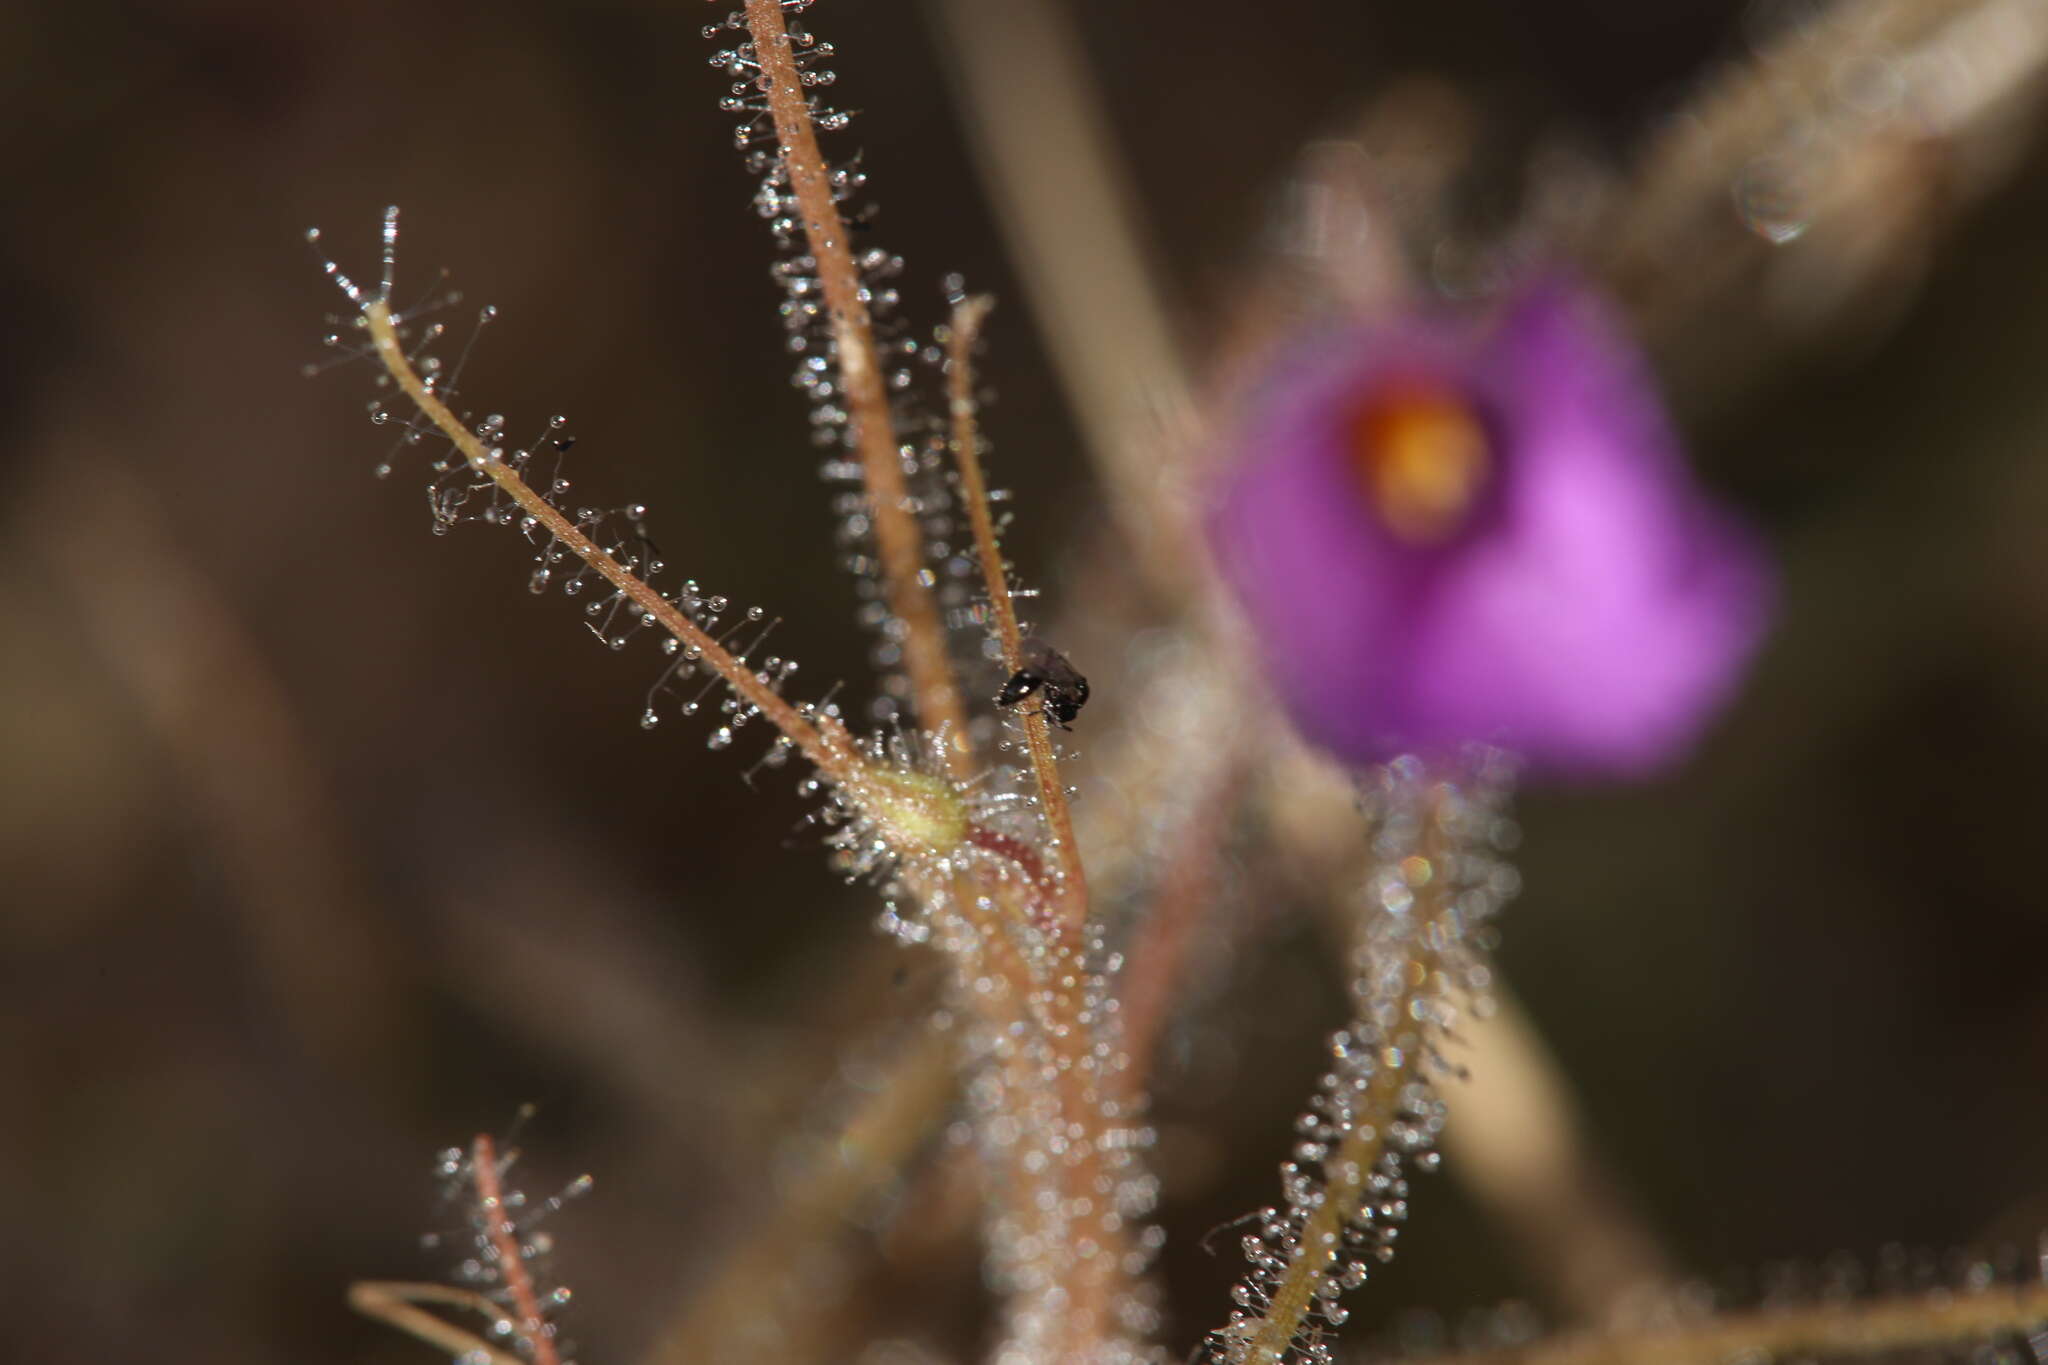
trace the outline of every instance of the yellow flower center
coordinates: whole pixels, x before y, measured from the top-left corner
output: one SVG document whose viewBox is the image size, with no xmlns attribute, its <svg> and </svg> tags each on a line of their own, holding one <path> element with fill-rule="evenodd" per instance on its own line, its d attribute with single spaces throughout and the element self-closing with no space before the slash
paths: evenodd
<svg viewBox="0 0 2048 1365">
<path fill-rule="evenodd" d="M 1470 405 L 1444 392 L 1427 389 L 1409 389 L 1378 397 L 1361 407 L 1350 423 L 1348 455 L 1368 501 L 1394 536 L 1413 545 L 1441 544 L 1460 529 L 1485 486 L 1492 462 L 1486 432 Z"/>
</svg>

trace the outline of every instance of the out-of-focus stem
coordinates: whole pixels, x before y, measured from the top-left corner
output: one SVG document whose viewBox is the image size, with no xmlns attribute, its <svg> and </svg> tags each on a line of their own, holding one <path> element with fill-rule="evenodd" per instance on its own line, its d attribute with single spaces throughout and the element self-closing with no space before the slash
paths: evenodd
<svg viewBox="0 0 2048 1365">
<path fill-rule="evenodd" d="M 953 451 L 960 473 L 962 496 L 971 524 L 1005 668 L 1013 673 L 1022 667 L 1021 635 L 989 506 L 988 491 L 979 456 L 980 446 L 974 390 L 973 350 L 992 301 L 985 296 L 965 299 L 953 307 L 948 342 L 949 408 Z M 1078 932 L 1088 915 L 1087 888 L 1070 812 L 1051 739 L 1048 719 L 1040 710 L 1021 713 L 1041 807 L 1055 847 L 1062 884 L 1059 924 L 1067 932 Z"/>
<path fill-rule="evenodd" d="M 302 716 L 259 639 L 178 545 L 178 529 L 128 467 L 77 448 L 50 462 L 42 479 L 14 490 L 16 515 L 29 525 L 58 515 L 72 518 L 73 534 L 41 538 L 35 549 L 48 556 L 77 602 L 78 619 L 116 679 L 125 686 L 184 787 L 178 804 L 213 840 L 228 894 L 221 901 L 238 915 L 255 967 L 285 1029 L 319 1066 L 335 1068 L 361 1087 L 388 1084 L 388 1059 L 416 1025 L 400 975 L 381 947 L 363 908 L 370 903 Z"/>
<path fill-rule="evenodd" d="M 903 1049 L 877 1087 L 852 1114 L 829 1146 L 830 1158 L 813 1165 L 802 1182 L 765 1221 L 753 1226 L 743 1246 L 722 1261 L 717 1274 L 675 1317 L 645 1359 L 645 1365 L 684 1365 L 702 1360 L 754 1359 L 748 1331 L 771 1325 L 782 1310 L 777 1289 L 787 1286 L 800 1266 L 805 1248 L 821 1246 L 860 1197 L 896 1175 L 923 1144 L 958 1087 L 953 1072 L 953 1037 L 930 1030 Z"/>
<path fill-rule="evenodd" d="M 1912 1296 L 1759 1311 L 1713 1318 L 1693 1327 L 1606 1334 L 1592 1333 L 1556 1337 L 1514 1349 L 1418 1359 L 1412 1365 L 1665 1365 L 1719 1365 L 1728 1361 L 1888 1354 L 1987 1337 L 1995 1333 L 2029 1333 L 2048 1317 L 2048 1284 L 1971 1292 L 1941 1291 Z"/>
<path fill-rule="evenodd" d="M 949 767 L 957 779 L 971 776 L 973 769 L 959 687 L 947 657 L 944 632 L 935 597 L 923 578 L 925 563 L 922 533 L 912 511 L 861 278 L 850 248 L 848 231 L 833 198 L 830 173 L 818 145 L 809 102 L 793 56 L 779 0 L 746 0 L 745 16 L 761 72 L 760 79 L 833 326 L 840 381 L 849 410 L 872 513 L 881 576 L 891 612 L 902 623 L 904 658 L 923 729 L 946 736 Z"/>
<path fill-rule="evenodd" d="M 1462 1058 L 1473 1071 L 1469 1083 L 1442 1087 L 1449 1120 L 1442 1140 L 1451 1171 L 1509 1230 L 1531 1272 L 1549 1283 L 1558 1300 L 1590 1325 L 1604 1324 L 1632 1303 L 1674 1287 L 1679 1278 L 1656 1239 L 1592 1159 L 1581 1133 L 1569 1084 L 1513 995 L 1496 983 L 1492 1017 L 1466 1016 L 1458 1030 Z"/>
<path fill-rule="evenodd" d="M 479 1212 L 486 1222 L 485 1233 L 497 1255 L 498 1271 L 512 1299 L 514 1338 L 534 1365 L 561 1365 L 551 1329 L 540 1307 L 513 1221 L 506 1211 L 494 1142 L 488 1135 L 479 1135 L 474 1141 L 471 1158 Z"/>
<path fill-rule="evenodd" d="M 970 984 L 978 975 L 988 975 L 1003 983 L 1007 998 L 995 1012 L 1003 1013 L 1005 1025 L 1015 1019 L 1036 1030 L 1051 1029 L 1056 1021 L 1043 999 L 1037 974 L 1013 935 L 1014 927 L 1029 917 L 1028 904 L 1018 904 L 1019 894 L 1035 903 L 1043 897 L 1042 888 L 1025 878 L 1000 875 L 986 866 L 939 877 L 928 876 L 921 869 L 905 868 L 904 875 L 921 902 L 932 907 L 948 907 L 975 933 L 976 945 L 971 955 L 955 963 L 960 985 L 976 1002 L 975 1008 L 986 1014 L 993 1008 Z"/>
<path fill-rule="evenodd" d="M 1197 799 L 1174 834 L 1168 864 L 1125 953 L 1126 964 L 1121 983 L 1119 1018 L 1127 1061 L 1120 1088 L 1133 1098 L 1145 1093 L 1161 1035 L 1178 999 L 1197 934 L 1216 895 L 1216 875 L 1221 863 L 1223 835 L 1240 798 L 1248 754 L 1228 736 L 1219 736 L 1216 742 L 1227 750 L 1223 759 L 1205 769 L 1210 785 Z"/>
<path fill-rule="evenodd" d="M 346 1298 L 354 1310 L 414 1337 L 456 1359 L 488 1361 L 490 1365 L 527 1365 L 520 1358 L 491 1346 L 478 1335 L 457 1327 L 416 1304 L 432 1303 L 467 1309 L 494 1321 L 499 1315 L 497 1306 L 477 1292 L 431 1283 L 363 1281 L 351 1285 Z"/>
<path fill-rule="evenodd" d="M 1053 6 L 1041 0 L 931 0 L 926 9 L 950 40 L 955 60 L 945 65 L 979 153 L 976 159 L 1053 362 L 1080 423 L 1120 528 L 1154 591 L 1170 602 L 1186 602 L 1201 582 L 1199 555 L 1176 461 L 1161 458 L 1192 409 L 1190 382 L 1122 176 L 1104 115 L 1091 89 L 1076 42 Z"/>
</svg>

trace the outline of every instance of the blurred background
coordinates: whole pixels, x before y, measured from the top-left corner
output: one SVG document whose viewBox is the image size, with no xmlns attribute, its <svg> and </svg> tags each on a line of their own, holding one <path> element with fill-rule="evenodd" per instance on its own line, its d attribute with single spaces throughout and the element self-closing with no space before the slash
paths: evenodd
<svg viewBox="0 0 2048 1365">
<path fill-rule="evenodd" d="M 749 758 L 706 752 L 701 727 L 637 725 L 655 654 L 600 650 L 567 603 L 526 593 L 526 547 L 475 526 L 430 536 L 417 469 L 381 481 L 362 365 L 303 379 L 340 304 L 301 241 L 315 223 L 345 268 L 372 275 L 378 213 L 403 204 L 402 297 L 447 265 L 469 301 L 501 309 L 470 363 L 465 392 L 521 433 L 569 413 L 579 497 L 648 504 L 664 551 L 712 590 L 770 608 L 814 695 L 835 678 L 864 700 L 871 674 L 783 350 L 776 288 L 695 5 L 80 3 L 0 11 L 6 212 L 0 215 L 0 1008 L 0 1355 L 25 1361 L 420 1361 L 430 1351 L 346 1310 L 352 1279 L 444 1277 L 431 1158 L 537 1103 L 521 1170 L 537 1194 L 591 1171 L 598 1185 L 554 1227 L 584 1361 L 639 1360 L 766 1210 L 801 1145 L 896 1019 L 922 1015 L 937 968 L 878 939 L 872 893 L 829 872 L 788 773 L 741 783 Z M 1228 349 L 1271 266 L 1288 168 L 1306 141 L 1393 128 L 1445 205 L 1436 289 L 1469 284 L 1461 242 L 1549 236 L 1622 295 L 1652 348 L 1703 475 L 1761 526 L 1783 563 L 1782 619 L 1751 686 L 1690 768 L 1646 789 L 1527 792 L 1522 897 L 1504 921 L 1503 968 L 1572 1081 L 1602 1168 L 1680 1268 L 1714 1279 L 1776 1261 L 2031 1242 L 2048 1217 L 2048 904 L 2040 862 L 2048 682 L 2048 162 L 2031 133 L 2029 35 L 1940 49 L 1964 92 L 1911 138 L 1796 111 L 1884 109 L 1883 68 L 1765 63 L 1821 6 L 1595 0 L 1387 3 L 1100 0 L 1069 8 L 1173 332 L 1200 372 Z M 1010 551 L 1052 615 L 1115 610 L 1073 654 L 1103 691 L 1159 616 L 1127 583 L 1096 483 L 943 73 L 964 61 L 907 0 L 834 0 L 817 11 L 879 209 L 872 238 L 907 256 L 906 311 L 927 327 L 948 271 L 1000 296 L 986 359 L 996 477 L 1016 489 Z M 1274 1169 L 1344 1006 L 1313 897 L 1239 837 L 1222 880 L 1236 962 L 1175 1025 L 1158 1101 L 1170 1339 L 1177 1353 L 1223 1319 L 1238 1256 L 1198 1248 L 1203 1231 L 1274 1197 Z M 854 1341 L 973 1359 L 986 1321 L 967 1225 L 918 1192 L 916 1166 L 814 1285 Z M 1423 1182 L 1402 1258 L 1356 1299 L 1360 1341 L 1417 1307 L 1445 1315 L 1546 1287 L 1449 1173 Z M 1992 5 L 1877 6 L 1905 48 Z M 1762 74 L 1792 114 L 1718 116 Z M 1742 179 L 1684 140 L 1702 127 L 1736 140 Z"/>
</svg>

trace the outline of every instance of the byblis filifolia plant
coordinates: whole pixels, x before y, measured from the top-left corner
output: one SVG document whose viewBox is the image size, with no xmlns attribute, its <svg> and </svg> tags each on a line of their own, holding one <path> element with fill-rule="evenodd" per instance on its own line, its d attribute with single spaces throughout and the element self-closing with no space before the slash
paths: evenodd
<svg viewBox="0 0 2048 1365">
<path fill-rule="evenodd" d="M 510 528 L 533 548 L 532 591 L 563 590 L 610 649 L 655 636 L 670 660 L 649 693 L 643 724 L 700 712 L 713 694 L 711 748 L 769 731 L 759 767 L 800 766 L 839 869 L 880 889 L 889 931 L 942 954 L 959 1038 L 949 1051 L 974 1118 L 987 1278 L 1001 1301 L 995 1360 L 1007 1365 L 1113 1365 L 1162 1360 L 1143 1075 L 1189 931 L 1166 914 L 1112 931 L 1083 870 L 1056 729 L 1076 720 L 1086 680 L 1020 618 L 984 474 L 973 362 L 989 303 L 951 287 L 949 320 L 925 342 L 899 318 L 899 258 L 854 239 L 861 169 L 827 161 L 817 138 L 847 121 L 820 101 L 834 50 L 802 25 L 812 0 L 750 0 L 710 28 L 758 209 L 778 246 L 782 317 L 881 670 L 879 728 L 863 734 L 828 694 L 796 700 L 793 661 L 763 653 L 774 620 L 699 587 L 656 549 L 646 508 L 572 504 L 559 466 L 574 440 L 556 417 L 520 446 L 507 419 L 458 407 L 460 370 L 434 358 L 444 327 L 394 302 L 398 210 L 386 212 L 380 277 L 368 287 L 325 265 L 355 312 L 332 343 L 380 367 L 373 418 L 427 456 L 435 530 L 474 520 Z M 1206 519 L 1218 569 L 1244 610 L 1264 681 L 1305 738 L 1351 770 L 1364 833 L 1345 967 L 1350 1009 L 1281 1171 L 1281 1197 L 1241 1239 L 1251 1269 L 1202 1351 L 1232 1365 L 1331 1360 L 1346 1293 L 1391 1254 L 1409 1203 L 1408 1171 L 1433 1167 L 1460 1033 L 1490 998 L 1492 918 L 1516 888 L 1507 805 L 1515 774 L 1638 775 L 1682 756 L 1738 682 L 1766 616 L 1768 574 L 1749 536 L 1691 484 L 1644 364 L 1591 289 L 1546 266 L 1467 314 L 1405 304 L 1392 320 L 1319 319 L 1278 348 L 1227 431 Z M 443 1159 L 475 1234 L 470 1290 L 367 1286 L 358 1304 L 460 1355 L 557 1362 L 553 1307 L 523 1267 L 544 1250 L 491 1142 Z M 1958 1323 L 1915 1317 L 1892 1340 L 1967 1335 L 2022 1321 L 2042 1305 L 2022 1296 Z M 1013 684 L 977 700 L 961 661 L 993 659 Z M 487 1341 L 421 1309 L 423 1302 L 477 1309 L 490 1324 Z M 1790 1338 L 1753 1325 L 1746 1340 L 1826 1341 L 1835 1324 L 1816 1313 Z M 748 1353 L 738 1338 L 692 1341 L 704 1358 Z M 939 1107 L 918 1101 L 891 1122 L 931 1127 Z M 1221 788 L 1242 769 L 1225 760 L 1209 776 Z M 1193 626 L 1220 650 L 1231 628 Z"/>
</svg>

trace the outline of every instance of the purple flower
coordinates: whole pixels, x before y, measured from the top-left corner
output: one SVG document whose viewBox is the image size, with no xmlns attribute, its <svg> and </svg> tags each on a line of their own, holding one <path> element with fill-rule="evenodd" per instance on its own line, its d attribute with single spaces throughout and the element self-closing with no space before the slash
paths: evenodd
<svg viewBox="0 0 2048 1365">
<path fill-rule="evenodd" d="M 1446 754 L 1473 740 L 1514 748 L 1536 771 L 1565 776 L 1639 775 L 1682 756 L 1737 682 L 1768 615 L 1769 572 L 1748 534 L 1693 484 L 1643 362 L 1585 293 L 1552 281 L 1524 292 L 1494 325 L 1438 317 L 1326 334 L 1283 360 L 1238 427 L 1241 455 L 1209 519 L 1218 561 L 1261 638 L 1273 682 L 1302 732 L 1343 759 L 1371 763 L 1405 751 Z"/>
</svg>

